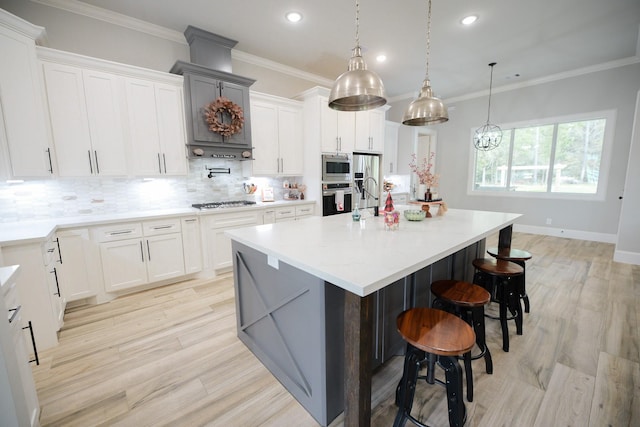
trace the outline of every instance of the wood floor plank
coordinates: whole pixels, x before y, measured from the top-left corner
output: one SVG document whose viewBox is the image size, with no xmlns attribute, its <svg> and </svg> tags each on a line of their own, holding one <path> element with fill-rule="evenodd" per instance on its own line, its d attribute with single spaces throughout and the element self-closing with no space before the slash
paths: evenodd
<svg viewBox="0 0 640 427">
<path fill-rule="evenodd" d="M 589 414 L 594 391 L 595 377 L 584 374 L 576 370 L 561 364 L 556 364 L 548 389 L 544 396 L 541 406 L 535 421 L 534 427 L 564 426 L 571 427 L 583 427 L 589 424 Z"/>
<path fill-rule="evenodd" d="M 589 427 L 610 426 L 640 426 L 640 413 L 637 408 L 640 403 L 640 364 L 603 352 L 600 355 L 595 384 L 594 396 L 591 407 L 589 423 Z"/>
</svg>

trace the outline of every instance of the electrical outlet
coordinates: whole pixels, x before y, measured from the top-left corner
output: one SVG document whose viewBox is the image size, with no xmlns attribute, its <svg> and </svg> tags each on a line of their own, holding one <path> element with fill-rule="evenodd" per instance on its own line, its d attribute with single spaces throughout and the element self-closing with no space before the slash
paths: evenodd
<svg viewBox="0 0 640 427">
<path fill-rule="evenodd" d="M 552 218 L 547 218 L 546 221 L 546 225 L 551 225 L 552 223 Z"/>
</svg>

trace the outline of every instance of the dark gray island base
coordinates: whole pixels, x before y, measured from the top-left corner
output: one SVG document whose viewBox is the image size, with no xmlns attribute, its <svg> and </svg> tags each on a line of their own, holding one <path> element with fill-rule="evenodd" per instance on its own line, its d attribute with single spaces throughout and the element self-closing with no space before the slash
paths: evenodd
<svg viewBox="0 0 640 427">
<path fill-rule="evenodd" d="M 473 274 L 472 259 L 484 256 L 485 242 L 483 238 L 374 292 L 363 299 L 316 276 L 236 241 L 232 241 L 238 336 L 243 342 L 321 425 L 326 427 L 345 409 L 345 335 L 362 334 L 359 325 L 345 323 L 345 301 L 367 301 L 364 305 L 358 304 L 349 310 L 370 309 L 371 313 L 365 313 L 371 336 L 355 338 L 372 343 L 370 371 L 375 369 L 395 355 L 403 354 L 405 345 L 396 330 L 396 315 L 411 307 L 431 305 L 429 287 L 432 281 L 451 278 L 471 281 Z M 349 370 L 362 368 L 350 366 Z"/>
</svg>

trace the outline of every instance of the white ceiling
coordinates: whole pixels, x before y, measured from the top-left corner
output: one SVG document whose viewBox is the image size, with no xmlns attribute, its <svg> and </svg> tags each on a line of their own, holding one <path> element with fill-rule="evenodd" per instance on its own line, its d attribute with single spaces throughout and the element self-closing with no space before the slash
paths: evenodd
<svg viewBox="0 0 640 427">
<path fill-rule="evenodd" d="M 435 93 L 444 99 L 488 89 L 489 62 L 497 62 L 494 72 L 494 88 L 637 56 L 640 24 L 640 0 L 433 0 L 431 37 L 430 78 Z M 355 41 L 355 1 L 335 0 L 314 1 L 290 0 L 80 0 L 85 3 L 113 11 L 181 32 L 190 25 L 239 41 L 235 49 L 333 80 L 345 70 Z M 417 93 L 425 76 L 427 0 L 360 0 L 360 41 L 368 67 L 381 75 L 389 97 L 412 96 Z M 299 24 L 289 24 L 284 19 L 285 11 L 298 10 L 305 16 Z M 464 27 L 459 21 L 468 14 L 478 14 L 479 20 L 471 27 Z M 389 60 L 383 64 L 376 63 L 375 55 L 385 53 Z"/>
</svg>

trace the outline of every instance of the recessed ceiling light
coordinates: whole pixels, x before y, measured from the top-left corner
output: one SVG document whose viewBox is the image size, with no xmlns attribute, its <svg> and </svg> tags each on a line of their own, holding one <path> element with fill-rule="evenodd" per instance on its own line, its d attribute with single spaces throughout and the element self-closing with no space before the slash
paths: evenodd
<svg viewBox="0 0 640 427">
<path fill-rule="evenodd" d="M 464 25 L 470 25 L 477 21 L 478 17 L 477 15 L 469 15 L 471 16 L 467 16 L 462 19 L 461 22 Z"/>
<path fill-rule="evenodd" d="M 379 62 L 385 62 L 387 58 L 386 55 L 382 54 L 380 54 L 376 56 L 376 61 Z"/>
<path fill-rule="evenodd" d="M 287 13 L 286 13 L 285 17 L 289 22 L 296 23 L 302 20 L 302 15 L 300 12 L 292 11 Z"/>
</svg>

